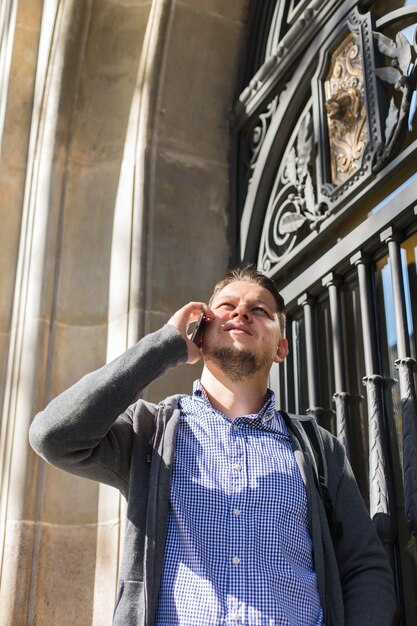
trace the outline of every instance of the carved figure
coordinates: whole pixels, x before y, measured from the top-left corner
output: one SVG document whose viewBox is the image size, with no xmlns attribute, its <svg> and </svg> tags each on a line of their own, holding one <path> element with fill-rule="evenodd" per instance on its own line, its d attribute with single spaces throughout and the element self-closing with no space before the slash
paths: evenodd
<svg viewBox="0 0 417 626">
<path fill-rule="evenodd" d="M 326 96 L 325 107 L 327 118 L 331 172 L 331 182 L 336 185 L 341 183 L 360 167 L 360 162 L 368 137 L 364 96 L 362 61 L 359 47 L 354 33 L 350 33 L 334 52 L 325 84 L 325 90 Z"/>
</svg>

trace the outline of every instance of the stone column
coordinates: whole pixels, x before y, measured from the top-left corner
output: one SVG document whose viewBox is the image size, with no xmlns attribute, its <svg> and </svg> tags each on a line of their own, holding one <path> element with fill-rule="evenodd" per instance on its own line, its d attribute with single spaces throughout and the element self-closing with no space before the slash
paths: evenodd
<svg viewBox="0 0 417 626">
<path fill-rule="evenodd" d="M 12 182 L 22 193 L 21 221 L 14 225 L 14 245 L 19 257 L 8 286 L 13 298 L 12 320 L 5 322 L 4 352 L 7 356 L 0 456 L 1 626 L 111 625 L 123 529 L 123 504 L 115 491 L 66 474 L 44 463 L 28 448 L 27 433 L 32 417 L 50 398 L 166 321 L 169 315 L 186 301 L 207 296 L 214 281 L 221 277 L 228 261 L 227 222 L 228 190 L 228 113 L 231 107 L 248 4 L 247 0 L 230 3 L 159 0 L 112 1 L 45 0 L 37 5 L 39 13 L 36 82 L 30 107 L 30 131 L 5 117 L 3 147 L 7 145 L 11 128 L 27 138 L 23 175 Z M 147 391 L 147 398 L 158 399 L 174 391 L 190 390 L 190 381 L 199 374 L 199 369 L 182 367 Z M 16 97 L 16 83 L 11 79 L 8 100 Z"/>
<path fill-rule="evenodd" d="M 77 11 L 75 2 L 58 3 L 51 0 L 44 5 L 26 174 L 19 247 L 3 408 L 1 447 L 1 535 L 2 545 L 1 594 L 0 599 L 2 624 L 25 624 L 31 613 L 31 577 L 39 527 L 36 523 L 39 502 L 36 486 L 38 478 L 39 464 L 30 450 L 27 437 L 29 425 L 35 411 L 43 405 L 48 377 L 48 355 L 51 313 L 53 308 L 54 281 L 60 213 L 58 204 L 53 203 L 60 195 L 63 181 L 64 165 L 59 156 L 59 149 L 66 145 L 68 126 L 59 124 L 62 102 L 59 96 L 66 67 L 75 61 L 68 46 L 68 30 L 83 21 L 83 11 Z M 56 17 L 55 31 L 51 26 L 51 20 Z M 52 53 L 47 63 L 45 52 Z M 85 6 L 88 13 L 88 2 Z"/>
</svg>

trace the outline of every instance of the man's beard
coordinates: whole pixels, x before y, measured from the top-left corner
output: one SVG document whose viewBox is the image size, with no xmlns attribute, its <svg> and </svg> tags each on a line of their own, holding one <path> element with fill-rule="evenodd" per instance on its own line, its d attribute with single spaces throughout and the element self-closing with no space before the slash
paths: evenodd
<svg viewBox="0 0 417 626">
<path fill-rule="evenodd" d="M 246 349 L 241 350 L 228 346 L 215 348 L 205 353 L 204 355 L 206 359 L 215 363 L 233 382 L 237 382 L 244 378 L 249 377 L 263 369 L 267 362 L 267 357 L 257 358 L 253 353 Z"/>
</svg>

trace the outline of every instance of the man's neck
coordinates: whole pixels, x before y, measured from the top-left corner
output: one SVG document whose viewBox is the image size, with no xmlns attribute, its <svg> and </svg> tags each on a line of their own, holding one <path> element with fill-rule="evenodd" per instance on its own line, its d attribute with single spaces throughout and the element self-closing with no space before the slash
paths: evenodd
<svg viewBox="0 0 417 626">
<path fill-rule="evenodd" d="M 217 368 L 209 368 L 205 365 L 201 378 L 201 383 L 205 390 L 212 405 L 215 409 L 219 410 L 232 420 L 240 416 L 258 413 L 264 405 L 267 389 L 267 375 L 256 375 L 243 378 L 239 381 L 232 381 L 220 371 L 216 371 Z"/>
</svg>

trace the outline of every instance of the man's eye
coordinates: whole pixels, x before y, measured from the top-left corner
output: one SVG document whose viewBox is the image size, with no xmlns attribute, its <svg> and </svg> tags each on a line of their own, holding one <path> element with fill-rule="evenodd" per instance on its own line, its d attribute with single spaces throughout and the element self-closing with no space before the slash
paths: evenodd
<svg viewBox="0 0 417 626">
<path fill-rule="evenodd" d="M 263 307 L 257 306 L 259 307 L 255 307 L 251 310 L 256 311 L 258 311 L 264 313 L 266 313 L 265 309 Z"/>
</svg>

